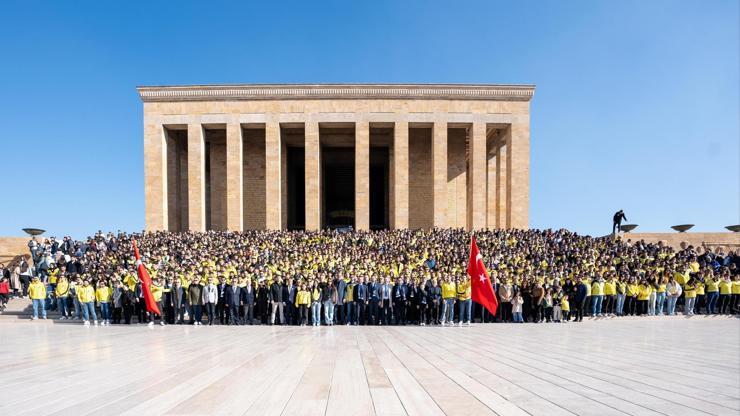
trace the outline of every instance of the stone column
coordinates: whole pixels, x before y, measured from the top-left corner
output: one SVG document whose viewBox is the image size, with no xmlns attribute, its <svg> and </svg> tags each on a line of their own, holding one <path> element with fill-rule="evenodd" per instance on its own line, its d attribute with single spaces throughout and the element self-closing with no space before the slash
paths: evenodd
<svg viewBox="0 0 740 416">
<path fill-rule="evenodd" d="M 167 179 L 167 146 L 164 129 L 162 125 L 149 122 L 145 119 L 144 132 L 144 141 L 145 191 L 145 214 L 146 229 L 151 231 L 168 229 L 168 215 L 167 198 L 168 194 Z"/>
<path fill-rule="evenodd" d="M 447 148 L 448 138 L 446 121 L 436 121 L 433 126 L 432 153 L 433 204 L 433 226 L 441 228 L 448 227 L 448 205 L 447 190 L 448 152 Z"/>
<path fill-rule="evenodd" d="M 471 130 L 469 148 L 469 173 L 470 181 L 469 185 L 471 194 L 471 207 L 469 207 L 471 214 L 471 221 L 469 225 L 470 229 L 475 230 L 479 230 L 485 228 L 486 224 L 486 123 L 474 120 Z"/>
<path fill-rule="evenodd" d="M 487 228 L 492 229 L 497 228 L 497 189 L 496 187 L 497 181 L 496 162 L 497 164 L 496 151 L 498 136 L 495 134 L 487 147 L 487 199 L 486 203 L 487 207 L 487 214 L 486 216 Z"/>
<path fill-rule="evenodd" d="M 396 121 L 394 128 L 393 153 L 394 203 L 394 213 L 393 229 L 403 229 L 408 228 L 409 220 L 408 204 L 409 196 L 409 132 L 408 121 Z"/>
<path fill-rule="evenodd" d="M 369 179 L 370 137 L 369 122 L 365 121 L 356 122 L 355 133 L 355 230 L 369 230 Z"/>
<path fill-rule="evenodd" d="M 189 229 L 195 231 L 205 231 L 206 225 L 206 217 L 205 194 L 206 187 L 205 180 L 205 136 L 203 128 L 201 124 L 188 124 L 188 212 L 189 210 L 188 221 Z"/>
<path fill-rule="evenodd" d="M 508 192 L 510 204 L 509 203 L 508 221 L 509 227 L 513 228 L 528 229 L 529 187 L 530 143 L 530 133 L 529 118 L 527 115 L 526 120 L 512 124 L 507 143 L 509 150 L 507 163 L 509 175 L 508 178 Z"/>
<path fill-rule="evenodd" d="M 281 138 L 279 122 L 271 120 L 266 121 L 265 136 L 265 183 L 266 191 L 265 195 L 266 211 L 266 228 L 269 230 L 277 230 L 281 229 L 282 221 L 282 217 L 281 213 L 282 209 L 281 197 L 282 193 L 281 172 Z"/>
<path fill-rule="evenodd" d="M 238 122 L 228 123 L 226 130 L 226 229 L 230 231 L 243 231 L 243 141 L 241 125 Z"/>
<path fill-rule="evenodd" d="M 320 156 L 321 151 L 319 129 L 319 123 L 311 120 L 305 123 L 305 230 L 317 230 L 321 229 L 321 169 Z"/>
<path fill-rule="evenodd" d="M 509 202 L 508 195 L 508 180 L 510 167 L 507 161 L 508 146 L 506 145 L 509 135 L 508 131 L 504 137 L 498 140 L 496 159 L 496 195 L 497 205 L 496 226 L 499 228 L 509 228 L 507 216 Z"/>
</svg>

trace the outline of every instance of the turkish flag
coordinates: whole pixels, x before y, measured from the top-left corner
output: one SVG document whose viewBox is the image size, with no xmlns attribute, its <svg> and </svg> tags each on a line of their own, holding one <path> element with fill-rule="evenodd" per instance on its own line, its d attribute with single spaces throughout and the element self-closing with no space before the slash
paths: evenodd
<svg viewBox="0 0 740 416">
<path fill-rule="evenodd" d="M 133 240 L 133 247 L 136 260 L 137 272 L 139 278 L 142 283 L 142 289 L 144 296 L 147 311 L 154 313 L 161 316 L 161 313 L 151 291 L 151 287 L 152 281 L 146 268 L 141 261 L 139 251 L 135 240 Z"/>
<path fill-rule="evenodd" d="M 467 271 L 471 281 L 471 290 L 472 300 L 482 305 L 494 316 L 498 306 L 498 302 L 496 297 L 488 274 L 484 266 L 482 256 L 480 253 L 474 236 L 472 236 L 469 262 Z"/>
</svg>

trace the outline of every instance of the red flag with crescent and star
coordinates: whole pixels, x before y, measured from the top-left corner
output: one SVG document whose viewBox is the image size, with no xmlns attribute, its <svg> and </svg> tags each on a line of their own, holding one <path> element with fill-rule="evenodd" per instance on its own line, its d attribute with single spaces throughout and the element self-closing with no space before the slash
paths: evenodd
<svg viewBox="0 0 740 416">
<path fill-rule="evenodd" d="M 161 316 L 161 313 L 152 293 L 151 288 L 152 281 L 146 268 L 140 259 L 139 251 L 135 240 L 133 240 L 133 248 L 136 260 L 137 273 L 140 281 L 142 282 L 142 290 L 144 297 L 146 306 L 146 310 Z"/>
<path fill-rule="evenodd" d="M 470 257 L 467 271 L 471 281 L 471 296 L 473 301 L 480 304 L 488 310 L 492 315 L 496 314 L 498 303 L 497 299 L 494 293 L 490 278 L 483 263 L 483 259 L 480 253 L 474 235 L 471 239 Z"/>
</svg>

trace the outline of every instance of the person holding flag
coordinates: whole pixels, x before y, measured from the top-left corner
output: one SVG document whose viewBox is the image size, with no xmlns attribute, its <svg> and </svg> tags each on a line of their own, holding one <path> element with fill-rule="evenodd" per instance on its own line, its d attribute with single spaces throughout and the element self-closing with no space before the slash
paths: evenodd
<svg viewBox="0 0 740 416">
<path fill-rule="evenodd" d="M 145 302 L 146 311 L 162 316 L 151 289 L 152 281 L 148 272 L 148 271 L 140 259 L 140 254 L 137 245 L 136 240 L 133 240 L 133 248 L 136 261 L 136 267 L 138 276 L 141 283 L 141 289 Z"/>
<path fill-rule="evenodd" d="M 474 234 L 471 238 L 471 244 L 469 261 L 467 271 L 470 278 L 470 287 L 472 300 L 481 305 L 489 311 L 495 317 L 498 306 L 498 301 L 494 293 L 490 278 L 485 268 L 482 256 L 479 251 Z"/>
</svg>

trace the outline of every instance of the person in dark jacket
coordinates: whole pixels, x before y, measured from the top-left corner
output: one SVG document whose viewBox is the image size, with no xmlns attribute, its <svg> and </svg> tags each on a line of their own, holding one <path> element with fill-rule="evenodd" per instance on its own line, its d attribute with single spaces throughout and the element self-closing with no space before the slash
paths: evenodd
<svg viewBox="0 0 740 416">
<path fill-rule="evenodd" d="M 624 210 L 619 210 L 614 214 L 613 219 L 613 227 L 612 234 L 616 234 L 615 233 L 620 231 L 621 229 L 621 224 L 623 220 L 627 222 L 627 219 L 623 211 Z"/>
<path fill-rule="evenodd" d="M 578 276 L 577 279 L 576 284 L 574 287 L 574 321 L 581 322 L 583 318 L 583 314 L 586 307 L 587 294 L 587 290 L 586 283 L 583 281 L 581 276 Z"/>
<path fill-rule="evenodd" d="M 338 324 L 342 325 L 345 323 L 344 308 L 344 300 L 346 287 L 346 283 L 341 272 L 340 272 L 334 282 L 335 287 L 337 292 L 337 301 L 335 307 L 336 311 L 335 315 L 335 319 Z"/>
<path fill-rule="evenodd" d="M 282 297 L 284 302 L 285 308 L 285 321 L 281 323 L 284 325 L 294 325 L 297 317 L 295 303 L 297 289 L 293 283 L 293 278 L 288 278 L 285 285 L 283 285 L 283 293 Z"/>
<path fill-rule="evenodd" d="M 381 284 L 377 280 L 377 278 L 370 278 L 368 283 L 369 301 L 369 310 L 368 317 L 371 325 L 378 325 L 381 323 L 379 314 L 381 303 L 380 296 L 380 292 Z"/>
<path fill-rule="evenodd" d="M 440 309 L 442 301 L 441 287 L 440 287 L 436 278 L 432 280 L 431 285 L 427 286 L 427 304 L 430 311 L 430 321 L 435 325 L 440 325 Z"/>
<path fill-rule="evenodd" d="M 243 322 L 246 324 L 253 325 L 254 321 L 254 312 L 256 296 L 256 292 L 251 279 L 247 279 L 247 284 L 242 288 L 243 316 Z"/>
<path fill-rule="evenodd" d="M 390 278 L 385 276 L 384 281 L 379 290 L 380 294 L 381 310 L 381 316 L 383 324 L 390 325 L 391 321 L 392 309 L 392 299 L 393 287 L 390 282 Z"/>
<path fill-rule="evenodd" d="M 364 276 L 354 288 L 354 295 L 356 314 L 356 324 L 361 325 L 365 325 L 366 305 L 369 299 L 368 293 L 368 289 Z"/>
<path fill-rule="evenodd" d="M 184 321 L 184 314 L 187 308 L 187 296 L 185 288 L 182 285 L 180 279 L 175 279 L 172 287 L 170 293 L 170 300 L 173 311 L 173 318 L 175 324 L 182 324 Z"/>
<path fill-rule="evenodd" d="M 203 294 L 203 287 L 200 283 L 200 277 L 195 277 L 195 278 L 188 288 L 188 297 L 191 310 L 190 311 L 190 323 L 196 326 L 202 325 L 202 316 Z"/>
<path fill-rule="evenodd" d="M 276 318 L 279 318 L 279 323 L 283 324 L 285 321 L 282 278 L 278 277 L 270 286 L 270 295 L 272 303 L 271 306 L 271 311 L 270 324 L 272 325 L 276 324 Z"/>
<path fill-rule="evenodd" d="M 131 325 L 131 318 L 133 314 L 136 303 L 138 303 L 138 299 L 134 291 L 133 291 L 126 285 L 124 285 L 122 299 L 121 298 L 122 303 L 124 319 L 124 324 Z"/>
<path fill-rule="evenodd" d="M 235 278 L 231 285 L 227 285 L 224 290 L 224 307 L 228 316 L 228 321 L 229 325 L 239 325 L 240 321 L 239 312 L 241 307 L 244 303 L 244 294 L 242 290 L 238 285 Z"/>
<path fill-rule="evenodd" d="M 228 319 L 229 314 L 229 310 L 225 305 L 225 290 L 227 286 L 224 276 L 220 276 L 217 286 L 218 296 L 218 301 L 216 305 L 216 313 L 220 324 L 225 325 Z"/>
<path fill-rule="evenodd" d="M 394 287 L 393 294 L 395 322 L 396 325 L 406 325 L 406 319 L 408 296 L 408 287 L 403 278 L 398 278 Z"/>
<path fill-rule="evenodd" d="M 267 325 L 268 323 L 270 308 L 272 302 L 271 293 L 269 289 L 266 284 L 265 280 L 261 280 L 258 287 L 257 292 L 257 309 L 260 316 L 260 320 L 263 325 Z"/>
</svg>

